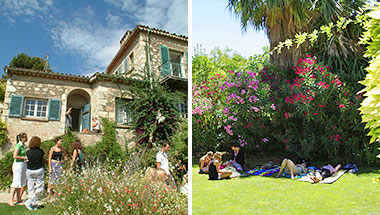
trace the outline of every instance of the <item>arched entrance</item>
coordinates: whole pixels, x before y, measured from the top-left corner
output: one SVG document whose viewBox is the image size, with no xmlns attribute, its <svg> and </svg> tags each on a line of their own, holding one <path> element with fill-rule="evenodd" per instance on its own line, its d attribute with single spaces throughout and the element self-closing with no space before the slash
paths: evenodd
<svg viewBox="0 0 380 215">
<path fill-rule="evenodd" d="M 75 89 L 70 92 L 67 98 L 67 109 L 72 108 L 71 114 L 72 120 L 72 130 L 74 131 L 81 132 L 86 129 L 90 132 L 91 114 L 91 107 L 90 103 L 91 99 L 89 94 L 84 90 L 80 89 Z"/>
</svg>

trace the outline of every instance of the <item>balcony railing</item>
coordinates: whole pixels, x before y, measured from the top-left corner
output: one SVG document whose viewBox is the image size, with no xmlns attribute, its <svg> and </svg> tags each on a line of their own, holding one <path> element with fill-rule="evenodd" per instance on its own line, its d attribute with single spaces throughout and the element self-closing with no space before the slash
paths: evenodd
<svg viewBox="0 0 380 215">
<path fill-rule="evenodd" d="M 170 75 L 171 76 L 173 76 L 183 78 L 187 78 L 187 64 L 176 63 L 172 62 L 166 62 L 166 63 L 161 65 L 160 68 L 160 73 L 162 78 L 164 78 Z"/>
</svg>

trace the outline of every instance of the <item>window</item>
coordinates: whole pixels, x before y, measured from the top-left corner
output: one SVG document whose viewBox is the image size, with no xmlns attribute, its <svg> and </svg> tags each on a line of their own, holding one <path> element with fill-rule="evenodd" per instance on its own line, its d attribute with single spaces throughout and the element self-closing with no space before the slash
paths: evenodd
<svg viewBox="0 0 380 215">
<path fill-rule="evenodd" d="M 116 102 L 116 124 L 121 125 L 127 125 L 131 124 L 132 120 L 133 120 L 131 111 L 129 103 L 132 100 L 116 98 L 115 100 Z"/>
<path fill-rule="evenodd" d="M 27 117 L 31 117 L 46 118 L 47 114 L 47 100 L 29 99 L 25 99 L 24 112 L 24 114 L 23 115 Z"/>
<path fill-rule="evenodd" d="M 133 51 L 129 56 L 129 63 L 131 67 L 134 65 L 134 58 Z"/>
<path fill-rule="evenodd" d="M 169 48 L 164 46 L 160 46 L 161 52 L 161 63 L 162 63 L 160 68 L 162 77 L 172 76 L 183 77 L 182 70 L 182 58 L 184 54 L 183 52 L 178 51 L 170 49 Z"/>
<path fill-rule="evenodd" d="M 117 71 L 117 74 L 120 74 L 118 75 L 122 74 L 122 67 L 120 65 Z"/>
<path fill-rule="evenodd" d="M 185 102 L 181 102 L 177 104 L 178 111 L 180 115 L 180 117 L 187 118 L 188 111 L 187 108 L 187 101 Z"/>
<path fill-rule="evenodd" d="M 55 121 L 60 121 L 61 107 L 61 100 L 53 98 L 48 99 L 40 99 L 26 98 L 21 95 L 12 95 L 9 108 L 9 117 L 25 117 L 44 118 Z"/>
</svg>

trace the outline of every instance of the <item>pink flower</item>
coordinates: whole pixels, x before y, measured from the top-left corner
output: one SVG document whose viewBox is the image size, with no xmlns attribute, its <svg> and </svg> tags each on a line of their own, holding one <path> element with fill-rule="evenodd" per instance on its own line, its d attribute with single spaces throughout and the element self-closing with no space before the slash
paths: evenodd
<svg viewBox="0 0 380 215">
<path fill-rule="evenodd" d="M 340 103 L 339 108 L 347 108 L 342 104 L 341 105 Z"/>
<path fill-rule="evenodd" d="M 320 81 L 321 82 L 317 83 L 318 86 L 322 86 L 327 83 L 325 82 Z"/>
<path fill-rule="evenodd" d="M 307 117 L 308 113 L 308 112 L 304 112 L 304 113 Z"/>
<path fill-rule="evenodd" d="M 285 115 L 284 113 L 286 119 L 291 118 L 291 117 L 290 113 L 286 112 L 285 111 Z"/>
<path fill-rule="evenodd" d="M 268 142 L 270 140 L 266 138 L 263 138 L 262 141 L 264 142 Z"/>
<path fill-rule="evenodd" d="M 276 107 L 275 108 L 275 104 L 272 104 L 271 107 L 274 111 Z"/>
</svg>

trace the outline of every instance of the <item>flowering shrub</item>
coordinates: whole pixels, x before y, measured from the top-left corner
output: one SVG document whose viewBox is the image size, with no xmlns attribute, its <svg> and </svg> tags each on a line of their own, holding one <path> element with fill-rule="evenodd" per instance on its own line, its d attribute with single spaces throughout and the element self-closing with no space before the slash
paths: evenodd
<svg viewBox="0 0 380 215">
<path fill-rule="evenodd" d="M 330 71 L 329 67 L 317 62 L 315 57 L 308 56 L 304 59 L 300 59 L 297 65 L 290 70 L 285 68 L 276 69 L 264 68 L 257 74 L 249 71 L 243 72 L 230 72 L 225 76 L 212 77 L 199 86 L 193 85 L 193 142 L 195 151 L 200 146 L 199 142 L 212 145 L 216 148 L 220 148 L 222 143 L 227 143 L 233 141 L 239 141 L 242 146 L 246 146 L 246 152 L 264 151 L 268 152 L 283 151 L 315 161 L 344 162 L 373 162 L 374 160 L 371 156 L 374 147 L 368 145 L 368 139 L 365 135 L 364 127 L 360 122 L 360 117 L 357 110 L 362 99 L 362 95 L 352 91 L 337 75 Z M 203 152 L 213 148 L 203 148 Z"/>
<path fill-rule="evenodd" d="M 312 160 L 322 160 L 327 159 L 331 162 L 346 161 L 359 158 L 362 154 L 357 154 L 361 145 L 365 143 L 366 139 L 364 133 L 364 128 L 360 124 L 360 120 L 357 109 L 362 99 L 361 95 L 356 96 L 350 90 L 339 78 L 338 76 L 329 71 L 329 67 L 318 63 L 315 57 L 308 56 L 307 58 L 299 60 L 298 64 L 292 68 L 294 75 L 293 80 L 286 80 L 282 81 L 279 92 L 276 97 L 279 102 L 279 110 L 274 118 L 279 121 L 273 125 L 283 132 L 278 141 L 283 143 L 285 149 L 302 157 L 308 158 Z"/>
<path fill-rule="evenodd" d="M 144 179 L 140 171 L 136 171 L 132 174 L 123 174 L 113 170 L 109 170 L 101 165 L 96 165 L 92 167 L 84 169 L 80 178 L 70 171 L 65 171 L 63 175 L 63 181 L 62 185 L 56 188 L 54 196 L 49 203 L 49 207 L 56 211 L 57 214 L 187 214 L 187 196 L 177 191 L 158 186 Z M 133 171 L 130 169 L 125 169 L 125 171 Z"/>
</svg>

